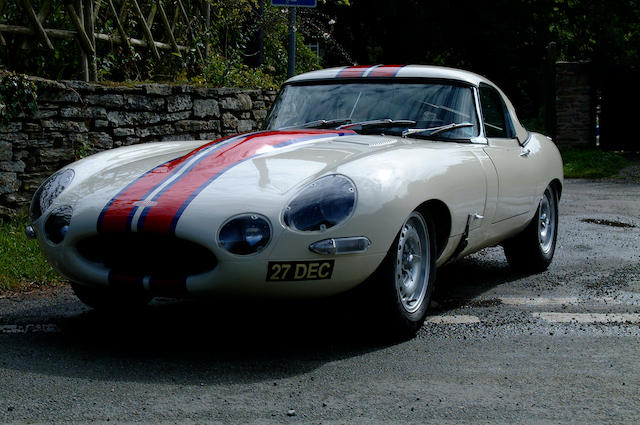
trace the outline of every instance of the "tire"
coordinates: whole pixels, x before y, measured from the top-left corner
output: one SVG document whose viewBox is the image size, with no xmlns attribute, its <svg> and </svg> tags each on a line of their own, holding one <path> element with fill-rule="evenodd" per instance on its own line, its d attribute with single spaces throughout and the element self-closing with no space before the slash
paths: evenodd
<svg viewBox="0 0 640 425">
<path fill-rule="evenodd" d="M 558 208 L 557 195 L 554 189 L 549 185 L 544 192 L 533 218 L 526 228 L 516 236 L 503 243 L 505 255 L 510 266 L 518 271 L 527 272 L 541 272 L 547 269 L 552 261 L 555 251 L 558 227 Z"/>
<path fill-rule="evenodd" d="M 71 283 L 72 288 L 76 296 L 86 305 L 96 310 L 107 311 L 122 311 L 120 310 L 132 311 L 140 309 L 149 303 L 152 297 L 147 293 L 140 291 L 119 291 L 109 287 L 103 287 L 83 285 L 75 283 Z"/>
<path fill-rule="evenodd" d="M 407 218 L 391 246 L 387 255 L 373 277 L 371 290 L 382 314 L 382 325 L 393 339 L 405 339 L 414 337 L 418 330 L 422 327 L 433 292 L 436 272 L 436 259 L 435 228 L 431 217 L 415 211 Z"/>
</svg>

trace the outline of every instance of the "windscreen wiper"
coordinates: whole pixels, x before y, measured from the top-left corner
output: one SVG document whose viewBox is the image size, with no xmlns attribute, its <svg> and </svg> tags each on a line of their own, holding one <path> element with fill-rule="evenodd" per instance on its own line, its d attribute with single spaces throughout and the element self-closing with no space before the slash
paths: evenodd
<svg viewBox="0 0 640 425">
<path fill-rule="evenodd" d="M 414 126 L 417 121 L 409 120 L 376 119 L 378 120 L 371 120 L 341 125 L 336 129 L 349 129 L 354 131 L 367 129 L 378 128 L 406 127 Z"/>
<path fill-rule="evenodd" d="M 340 125 L 345 124 L 351 123 L 351 119 L 345 118 L 341 118 L 339 119 L 323 120 L 319 120 L 311 121 L 306 123 L 300 124 L 284 127 L 279 128 L 278 130 L 284 130 L 300 128 L 306 128 L 321 129 L 332 128 Z"/>
<path fill-rule="evenodd" d="M 417 128 L 407 129 L 402 132 L 402 137 L 406 137 L 410 135 L 419 134 L 427 132 L 430 132 L 424 136 L 433 136 L 442 133 L 460 128 L 471 127 L 475 124 L 468 122 L 462 123 L 452 123 L 445 125 L 436 127 L 428 128 Z"/>
</svg>

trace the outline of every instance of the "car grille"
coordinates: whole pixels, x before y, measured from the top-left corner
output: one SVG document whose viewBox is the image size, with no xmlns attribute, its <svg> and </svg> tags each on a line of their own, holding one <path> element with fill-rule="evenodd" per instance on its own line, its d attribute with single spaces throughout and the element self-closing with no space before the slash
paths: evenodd
<svg viewBox="0 0 640 425">
<path fill-rule="evenodd" d="M 174 236 L 143 233 L 121 233 L 117 234 L 104 234 L 96 235 L 80 241 L 77 245 L 77 250 L 82 257 L 89 261 L 100 264 L 113 271 L 135 276 L 151 276 L 155 278 L 169 279 L 181 279 L 213 270 L 217 264 L 217 260 L 214 254 L 203 246 Z"/>
</svg>

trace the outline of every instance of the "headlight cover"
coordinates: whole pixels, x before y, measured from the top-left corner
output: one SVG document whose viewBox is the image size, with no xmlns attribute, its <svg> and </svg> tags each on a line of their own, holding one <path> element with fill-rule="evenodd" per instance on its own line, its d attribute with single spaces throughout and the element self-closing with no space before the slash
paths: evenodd
<svg viewBox="0 0 640 425">
<path fill-rule="evenodd" d="M 30 218 L 32 222 L 41 217 L 44 212 L 48 209 L 56 198 L 66 189 L 73 179 L 75 174 L 72 169 L 65 169 L 54 174 L 45 180 L 37 190 L 32 199 L 30 206 Z"/>
<path fill-rule="evenodd" d="M 224 224 L 220 229 L 218 236 L 219 245 L 231 253 L 238 255 L 248 255 L 259 252 L 266 247 L 270 240 L 271 236 L 271 227 L 267 219 L 257 214 L 245 214 L 231 219 Z"/>
<path fill-rule="evenodd" d="M 324 231 L 345 221 L 352 215 L 355 208 L 357 195 L 355 184 L 346 176 L 338 174 L 333 174 L 318 179 L 303 189 L 290 203 L 285 210 L 283 219 L 286 226 L 294 230 L 309 232 L 314 231 Z"/>
<path fill-rule="evenodd" d="M 47 218 L 44 227 L 45 234 L 48 240 L 55 244 L 58 244 L 63 241 L 68 231 L 73 211 L 71 206 L 63 206 L 55 208 Z"/>
</svg>

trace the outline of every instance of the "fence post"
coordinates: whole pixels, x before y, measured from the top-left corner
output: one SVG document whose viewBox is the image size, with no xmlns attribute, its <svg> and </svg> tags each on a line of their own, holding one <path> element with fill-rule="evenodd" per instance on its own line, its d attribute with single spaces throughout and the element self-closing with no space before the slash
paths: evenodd
<svg viewBox="0 0 640 425">
<path fill-rule="evenodd" d="M 161 19 L 166 31 L 169 38 L 170 43 L 175 53 L 181 58 L 182 58 L 179 48 L 176 41 L 167 16 L 162 4 L 162 0 L 157 0 L 157 4 Z"/>
<path fill-rule="evenodd" d="M 127 55 L 131 53 L 131 45 L 128 36 L 125 31 L 118 14 L 113 4 L 112 0 L 107 0 L 109 8 L 116 24 L 117 29 L 124 44 L 126 48 Z"/>
<path fill-rule="evenodd" d="M 154 57 L 158 60 L 161 58 L 155 44 L 152 34 L 146 20 L 138 3 L 137 0 L 132 0 L 133 5 L 137 16 L 143 31 L 144 36 Z"/>
<path fill-rule="evenodd" d="M 51 42 L 37 16 L 29 0 L 22 0 L 23 7 L 26 11 L 35 31 L 38 33 L 45 46 L 51 50 L 55 50 Z"/>
<path fill-rule="evenodd" d="M 93 4 L 93 0 L 84 0 L 84 29 L 93 48 L 92 50 L 87 52 L 88 72 L 88 77 L 89 81 L 96 82 L 97 80 L 97 62 L 96 53 L 95 30 L 95 18 Z"/>
<path fill-rule="evenodd" d="M 80 40 L 83 40 L 82 33 L 84 30 L 83 0 L 76 0 L 76 6 L 75 11 L 71 3 L 67 3 L 68 9 L 71 18 L 78 32 L 78 43 L 80 47 L 81 54 L 80 59 L 83 75 L 83 80 L 89 82 L 89 71 L 88 58 L 86 51 L 87 46 L 82 45 L 90 42 L 87 38 L 84 43 Z"/>
</svg>

